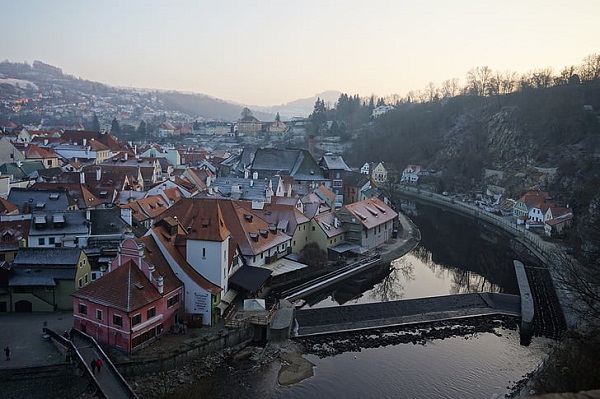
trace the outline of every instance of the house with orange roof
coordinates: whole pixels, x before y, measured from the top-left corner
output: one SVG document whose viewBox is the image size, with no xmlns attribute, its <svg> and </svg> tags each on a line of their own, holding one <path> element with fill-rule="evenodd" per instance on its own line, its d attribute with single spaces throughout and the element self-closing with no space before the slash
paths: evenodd
<svg viewBox="0 0 600 399">
<path fill-rule="evenodd" d="M 0 197 L 0 215 L 6 216 L 15 215 L 19 214 L 19 210 L 18 206 L 12 203 L 5 199 Z"/>
<path fill-rule="evenodd" d="M 544 215 L 544 230 L 546 235 L 552 237 L 560 237 L 564 234 L 564 230 L 572 226 L 573 214 L 572 208 L 567 207 L 549 206 Z"/>
<path fill-rule="evenodd" d="M 160 163 L 157 158 L 130 158 L 126 152 L 122 157 L 112 157 L 104 161 L 101 165 L 102 168 L 106 168 L 110 167 L 112 171 L 118 171 L 118 168 L 124 168 L 127 170 L 132 170 L 135 168 L 139 169 L 140 176 L 145 186 L 150 186 L 163 180 L 162 168 Z"/>
<path fill-rule="evenodd" d="M 107 272 L 100 278 L 79 290 L 73 293 L 73 310 L 74 328 L 91 335 L 100 343 L 127 353 L 132 353 L 146 346 L 174 327 L 177 323 L 184 296 L 183 283 L 175 274 L 151 237 L 138 240 L 126 238 L 119 247 L 118 253 Z"/>
<path fill-rule="evenodd" d="M 169 266 L 183 283 L 185 295 L 182 299 L 186 321 L 191 325 L 212 325 L 220 320 L 223 309 L 219 308 L 223 293 L 227 292 L 229 275 L 239 267 L 237 254 L 229 233 L 222 225 L 218 210 L 214 207 L 209 211 L 204 212 L 197 221 L 187 217 L 183 225 L 178 216 L 167 216 L 157 222 L 153 228 L 148 231 L 147 235 L 156 245 L 156 249 L 167 261 Z M 208 276 L 227 283 L 220 285 L 210 280 Z M 189 223 L 193 223 L 189 227 L 190 240 L 188 240 L 188 228 L 183 226 Z M 217 263 L 209 263 L 208 259 L 217 260 Z"/>
<path fill-rule="evenodd" d="M 87 143 L 93 140 L 101 143 L 109 149 L 110 153 L 116 153 L 122 150 L 126 150 L 127 146 L 123 143 L 121 143 L 113 136 L 107 132 L 76 130 L 66 130 L 61 135 L 62 139 L 69 143 L 85 145 L 84 143 Z"/>
<path fill-rule="evenodd" d="M 50 148 L 46 149 L 38 146 L 34 144 L 29 143 L 22 150 L 27 160 L 38 161 L 42 161 L 46 168 L 52 168 L 60 166 L 59 161 L 59 155 Z"/>
<path fill-rule="evenodd" d="M 266 203 L 259 207 L 254 206 L 250 203 L 245 202 L 246 209 L 251 209 L 254 214 L 265 221 L 271 226 L 275 226 L 278 230 L 292 237 L 291 248 L 291 253 L 299 253 L 309 241 L 311 238 L 310 226 L 312 221 L 296 208 L 296 203 Z M 276 197 L 279 198 L 287 198 L 285 197 Z"/>
<path fill-rule="evenodd" d="M 167 209 L 169 208 L 170 204 L 162 195 L 153 195 L 123 204 L 118 205 L 122 209 L 130 209 L 132 217 L 132 227 L 139 232 L 145 232 L 153 226 L 155 219 Z"/>
<path fill-rule="evenodd" d="M 395 211 L 378 198 L 373 197 L 356 203 L 346 205 L 339 210 L 336 214 L 346 231 L 345 236 L 346 241 L 368 250 L 379 246 L 391 239 L 394 226 L 394 221 L 398 215 Z"/>
<path fill-rule="evenodd" d="M 548 203 L 550 198 L 548 192 L 538 191 L 528 191 L 517 201 L 515 203 L 513 209 L 513 214 L 517 219 L 518 224 L 525 224 L 527 228 L 531 226 L 543 227 L 544 219 L 544 214 L 550 205 L 554 205 L 555 204 Z"/>
</svg>

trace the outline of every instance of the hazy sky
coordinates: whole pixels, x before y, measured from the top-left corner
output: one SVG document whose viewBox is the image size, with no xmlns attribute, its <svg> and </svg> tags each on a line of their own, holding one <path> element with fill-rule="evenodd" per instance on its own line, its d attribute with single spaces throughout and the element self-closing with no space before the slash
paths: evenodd
<svg viewBox="0 0 600 399">
<path fill-rule="evenodd" d="M 565 66 L 579 64 L 586 55 L 600 52 L 600 0 L 560 0 L 438 0 L 386 1 L 342 0 L 240 0 L 236 1 L 148 0 L 0 0 L 0 58 L 18 62 L 39 60 L 61 68 L 64 73 L 113 85 L 191 91 L 252 105 L 276 105 L 331 89 L 353 94 L 386 96 L 423 88 L 430 82 L 438 84 L 447 79 L 459 78 L 462 85 L 467 70 L 477 66 L 489 66 L 492 70 L 523 73 L 533 69 L 551 67 L 558 71 Z"/>
</svg>

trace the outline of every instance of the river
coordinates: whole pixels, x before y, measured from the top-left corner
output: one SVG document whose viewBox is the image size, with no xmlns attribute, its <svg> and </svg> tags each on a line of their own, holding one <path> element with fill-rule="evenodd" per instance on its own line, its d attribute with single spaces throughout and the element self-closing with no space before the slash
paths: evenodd
<svg viewBox="0 0 600 399">
<path fill-rule="evenodd" d="M 219 370 L 213 377 L 198 384 L 179 398 L 234 398 L 259 397 L 265 399 L 345 398 L 502 398 L 514 383 L 533 370 L 546 356 L 555 341 L 541 337 L 535 337 L 529 346 L 520 346 L 518 330 L 499 328 L 493 333 L 478 333 L 442 339 L 427 340 L 424 344 L 400 344 L 368 349 L 321 358 L 314 355 L 304 356 L 315 365 L 314 376 L 292 386 L 282 387 L 277 384 L 278 362 L 252 370 L 237 370 L 234 365 Z M 518 290 L 512 262 L 518 256 L 511 248 L 510 238 L 491 227 L 442 209 L 411 203 L 405 210 L 421 230 L 422 240 L 415 250 L 392 263 L 392 272 L 376 276 L 359 276 L 308 300 L 306 306 L 315 307 L 338 306 L 379 301 L 416 298 L 426 296 L 489 291 L 517 294 Z"/>
</svg>

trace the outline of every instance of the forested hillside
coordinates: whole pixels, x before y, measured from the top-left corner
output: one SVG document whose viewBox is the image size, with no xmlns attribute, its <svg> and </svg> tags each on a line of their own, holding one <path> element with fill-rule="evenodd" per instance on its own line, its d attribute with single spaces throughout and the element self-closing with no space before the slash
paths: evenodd
<svg viewBox="0 0 600 399">
<path fill-rule="evenodd" d="M 509 195 L 518 195 L 524 189 L 548 189 L 560 193 L 565 199 L 589 202 L 600 184 L 600 112 L 600 84 L 566 84 L 540 89 L 527 89 L 505 95 L 485 96 L 464 95 L 423 103 L 401 103 L 396 105 L 396 109 L 376 119 L 359 138 L 347 156 L 349 161 L 357 165 L 367 161 L 386 161 L 394 163 L 400 168 L 412 163 L 442 171 L 444 190 L 463 190 L 484 189 L 485 169 L 502 171 L 504 177 L 495 183 L 506 188 Z M 541 168 L 557 168 L 553 178 L 537 179 Z"/>
</svg>

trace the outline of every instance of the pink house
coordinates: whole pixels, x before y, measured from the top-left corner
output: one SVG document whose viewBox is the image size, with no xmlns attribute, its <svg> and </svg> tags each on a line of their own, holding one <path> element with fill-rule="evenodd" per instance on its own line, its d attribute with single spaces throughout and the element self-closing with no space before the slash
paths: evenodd
<svg viewBox="0 0 600 399">
<path fill-rule="evenodd" d="M 101 277 L 73 294 L 73 306 L 74 328 L 91 335 L 100 343 L 131 353 L 146 346 L 178 322 L 178 315 L 183 299 L 183 284 L 175 275 L 159 251 L 153 251 L 148 248 L 154 245 L 150 236 L 137 241 L 129 238 L 124 240 L 116 257 L 111 264 L 110 270 Z"/>
</svg>

